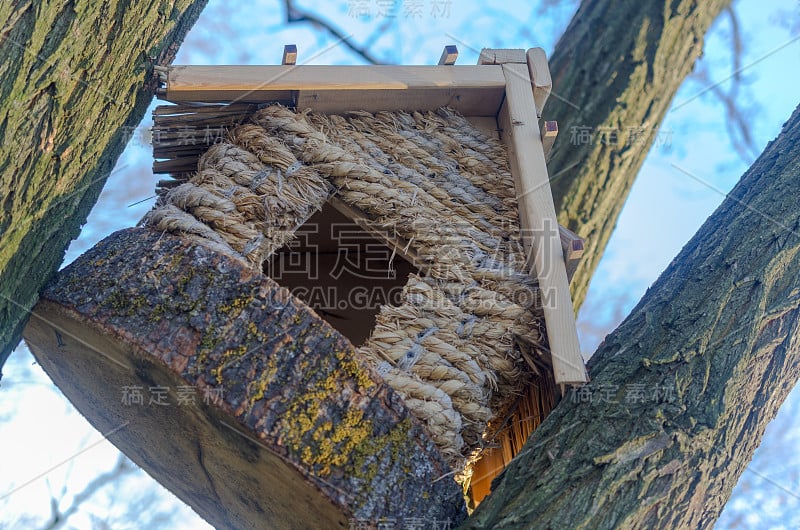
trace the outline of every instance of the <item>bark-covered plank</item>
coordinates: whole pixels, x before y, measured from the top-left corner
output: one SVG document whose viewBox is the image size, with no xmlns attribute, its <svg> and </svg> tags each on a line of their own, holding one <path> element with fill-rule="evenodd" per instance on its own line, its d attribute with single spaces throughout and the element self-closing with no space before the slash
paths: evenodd
<svg viewBox="0 0 800 530">
<path fill-rule="evenodd" d="M 136 462 L 218 528 L 347 528 L 351 518 L 378 523 L 381 518 L 461 521 L 465 515 L 462 495 L 434 444 L 391 389 L 362 360 L 348 341 L 290 293 L 246 264 L 175 237 L 142 229 L 129 229 L 113 234 L 60 272 L 42 296 L 25 331 L 25 338 L 41 366 L 90 422 Z M 195 406 L 178 405 L 177 394 L 189 387 L 197 390 Z M 154 388 L 166 388 L 170 406 L 151 403 Z M 145 396 L 143 405 L 125 403 L 132 387 L 139 387 Z M 204 403 L 205 395 L 219 398 Z"/>
</svg>

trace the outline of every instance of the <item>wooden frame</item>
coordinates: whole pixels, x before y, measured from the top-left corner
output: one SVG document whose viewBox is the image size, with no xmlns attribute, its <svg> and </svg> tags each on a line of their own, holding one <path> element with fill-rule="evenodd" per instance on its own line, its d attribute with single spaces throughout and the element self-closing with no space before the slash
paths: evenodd
<svg viewBox="0 0 800 530">
<path fill-rule="evenodd" d="M 502 102 L 505 91 L 505 81 L 501 66 L 361 66 L 281 65 L 277 66 L 174 66 L 169 68 L 163 99 L 174 102 L 253 102 L 278 101 L 301 109 L 312 108 L 321 112 L 332 112 L 357 109 L 373 112 L 383 110 L 433 110 L 442 106 L 450 106 L 465 114 L 480 116 L 496 116 Z"/>
<path fill-rule="evenodd" d="M 558 225 L 547 172 L 545 148 L 550 149 L 558 127 L 552 123 L 541 134 L 538 121 L 551 89 L 551 79 L 544 50 L 483 50 L 477 66 L 454 66 L 457 50 L 445 48 L 439 66 L 173 66 L 167 70 L 166 87 L 159 93 L 164 99 L 185 105 L 194 102 L 258 103 L 279 102 L 301 109 L 312 109 L 319 112 L 422 110 L 433 110 L 442 106 L 451 106 L 491 133 L 492 123 L 507 146 L 519 202 L 523 239 L 531 257 L 531 272 L 537 275 L 543 297 L 543 305 L 556 383 L 581 384 L 588 380 L 580 350 L 568 282 L 583 252 L 582 240 L 575 234 Z"/>
<path fill-rule="evenodd" d="M 573 384 L 586 382 L 586 373 L 580 350 L 566 269 L 563 261 L 553 258 L 562 253 L 557 220 L 549 182 L 530 77 L 526 65 L 512 64 L 503 64 L 503 69 L 507 83 L 506 99 L 498 117 L 504 140 L 507 145 L 518 198 L 523 241 L 532 259 L 532 268 L 539 281 L 539 288 L 543 295 L 543 308 L 556 383 Z"/>
</svg>

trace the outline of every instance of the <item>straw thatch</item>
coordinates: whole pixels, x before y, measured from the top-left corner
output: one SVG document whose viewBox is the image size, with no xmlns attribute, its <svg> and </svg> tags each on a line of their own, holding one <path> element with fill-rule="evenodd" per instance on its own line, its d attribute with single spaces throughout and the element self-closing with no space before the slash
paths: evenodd
<svg viewBox="0 0 800 530">
<path fill-rule="evenodd" d="M 526 259 L 520 238 L 514 186 L 504 147 L 472 126 L 466 119 L 449 109 L 425 113 L 383 112 L 375 114 L 359 112 L 338 116 L 295 112 L 277 104 L 253 112 L 248 122 L 231 130 L 226 141 L 211 146 L 199 159 L 196 174 L 175 186 L 162 189 L 157 206 L 143 220 L 143 225 L 181 234 L 260 266 L 267 257 L 288 242 L 296 230 L 334 194 L 395 240 L 406 241 L 421 271 L 409 277 L 399 306 L 382 306 L 371 336 L 359 349 L 384 378 L 404 399 L 407 406 L 425 425 L 456 473 L 462 473 L 492 438 L 509 413 L 509 409 L 531 380 L 549 370 L 536 280 L 527 274 Z"/>
</svg>

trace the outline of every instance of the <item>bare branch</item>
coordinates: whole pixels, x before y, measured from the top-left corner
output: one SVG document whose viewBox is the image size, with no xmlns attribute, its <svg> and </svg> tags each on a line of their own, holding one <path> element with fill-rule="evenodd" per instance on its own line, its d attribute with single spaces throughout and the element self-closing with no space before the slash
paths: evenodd
<svg viewBox="0 0 800 530">
<path fill-rule="evenodd" d="M 80 492 L 74 496 L 70 505 L 65 510 L 61 511 L 59 507 L 60 501 L 54 497 L 51 498 L 51 515 L 50 519 L 42 528 L 42 530 L 54 530 L 63 526 L 71 516 L 75 514 L 81 506 L 84 503 L 105 486 L 118 480 L 123 477 L 136 471 L 136 467 L 124 454 L 120 453 L 116 465 L 109 471 L 97 476 Z"/>
<path fill-rule="evenodd" d="M 741 102 L 737 96 L 741 82 L 734 75 L 732 87 L 726 91 L 719 84 L 712 81 L 706 65 L 699 65 L 697 71 L 692 74 L 693 78 L 702 84 L 709 86 L 709 91 L 723 106 L 726 116 L 725 123 L 728 134 L 735 150 L 744 161 L 751 163 L 757 150 L 745 113 L 741 106 Z"/>
<path fill-rule="evenodd" d="M 373 64 L 386 64 L 386 63 L 370 53 L 367 46 L 360 46 L 354 43 L 348 35 L 328 21 L 313 13 L 297 7 L 292 0 L 285 0 L 286 14 L 286 19 L 287 23 L 298 23 L 307 22 L 316 28 L 324 31 L 328 33 L 338 40 L 346 47 L 367 62 Z"/>
<path fill-rule="evenodd" d="M 731 67 L 732 71 L 730 87 L 726 90 L 722 88 L 721 84 L 712 80 L 707 66 L 704 62 L 698 62 L 698 68 L 691 76 L 700 83 L 709 87 L 708 91 L 723 104 L 726 116 L 726 129 L 734 148 L 741 158 L 749 164 L 753 161 L 758 152 L 751 130 L 746 114 L 741 101 L 740 90 L 744 83 L 742 73 L 742 62 L 744 46 L 737 13 L 732 6 L 727 6 L 723 12 L 728 15 L 731 27 Z"/>
</svg>

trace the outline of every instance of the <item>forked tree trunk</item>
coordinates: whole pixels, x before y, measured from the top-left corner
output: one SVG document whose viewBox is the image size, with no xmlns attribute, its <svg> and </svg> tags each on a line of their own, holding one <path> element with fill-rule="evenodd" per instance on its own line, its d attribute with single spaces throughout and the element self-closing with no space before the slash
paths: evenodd
<svg viewBox="0 0 800 530">
<path fill-rule="evenodd" d="M 588 364 L 593 381 L 581 391 L 563 400 L 528 441 L 524 449 L 496 481 L 494 490 L 463 528 L 711 528 L 760 441 L 764 431 L 800 375 L 800 121 L 799 107 L 781 132 L 651 288 L 630 315 L 601 345 Z"/>
<path fill-rule="evenodd" d="M 559 222 L 585 239 L 585 251 L 571 284 L 575 310 L 583 303 L 592 276 L 602 256 L 630 190 L 646 156 L 654 142 L 668 141 L 669 135 L 657 130 L 675 94 L 702 51 L 704 34 L 729 1 L 663 0 L 603 0 L 583 2 L 557 45 L 549 63 L 553 81 L 553 93 L 544 112 L 547 119 L 558 120 L 560 132 L 548 165 L 553 195 Z"/>
<path fill-rule="evenodd" d="M 61 264 L 68 243 L 77 236 L 127 140 L 125 130 L 132 130 L 142 119 L 154 92 L 152 63 L 165 64 L 172 60 L 183 38 L 208 0 L 144 0 L 133 2 L 122 0 L 59 0 L 51 2 L 2 1 L 0 9 L 0 202 L 0 369 L 18 341 L 29 310 L 36 302 L 40 289 Z"/>
</svg>

